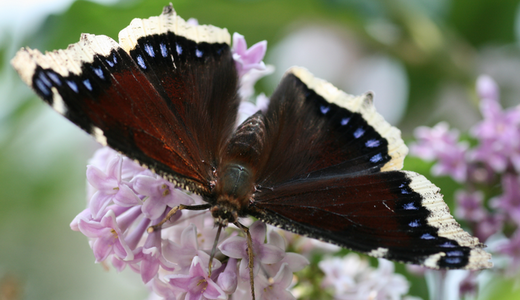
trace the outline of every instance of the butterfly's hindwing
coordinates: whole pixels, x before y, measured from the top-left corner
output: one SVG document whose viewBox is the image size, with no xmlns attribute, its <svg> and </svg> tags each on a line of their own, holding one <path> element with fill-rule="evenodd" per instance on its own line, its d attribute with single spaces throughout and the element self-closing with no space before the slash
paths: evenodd
<svg viewBox="0 0 520 300">
<path fill-rule="evenodd" d="M 477 269 L 490 266 L 489 261 L 490 255 L 485 252 L 478 240 L 461 229 L 459 224 L 453 219 L 437 188 L 422 176 L 412 172 L 398 171 L 389 171 L 351 177 L 347 176 L 340 176 L 287 183 L 270 190 L 263 190 L 258 196 L 251 214 L 268 223 L 296 233 L 319 239 L 371 255 L 409 263 L 422 264 L 432 268 L 465 269 Z"/>
</svg>

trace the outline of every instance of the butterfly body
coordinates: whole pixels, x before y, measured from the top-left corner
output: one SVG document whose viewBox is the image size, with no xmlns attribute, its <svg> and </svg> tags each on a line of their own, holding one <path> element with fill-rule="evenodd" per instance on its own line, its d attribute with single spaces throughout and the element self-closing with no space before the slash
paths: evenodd
<svg viewBox="0 0 520 300">
<path fill-rule="evenodd" d="M 348 95 L 302 68 L 290 68 L 272 96 L 267 110 L 257 112 L 235 128 L 240 99 L 238 95 L 239 79 L 229 44 L 230 38 L 227 30 L 209 26 L 189 25 L 168 6 L 160 16 L 135 20 L 119 34 L 119 43 L 105 36 L 83 35 L 80 41 L 66 49 L 45 54 L 29 49 L 21 49 L 12 62 L 19 75 L 46 102 L 101 143 L 109 146 L 152 170 L 178 186 L 202 196 L 218 224 L 235 223 L 239 218 L 249 215 L 280 228 L 376 256 L 443 269 L 477 269 L 490 267 L 489 255 L 478 240 L 462 230 L 450 214 L 438 188 L 421 175 L 400 170 L 408 150 L 400 136 L 400 131 L 386 122 L 374 109 L 372 93 L 356 96 Z"/>
</svg>

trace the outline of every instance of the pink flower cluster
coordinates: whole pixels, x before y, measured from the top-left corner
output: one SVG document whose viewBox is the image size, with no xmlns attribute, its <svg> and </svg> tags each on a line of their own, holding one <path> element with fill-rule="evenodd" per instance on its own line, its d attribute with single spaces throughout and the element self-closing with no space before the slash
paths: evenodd
<svg viewBox="0 0 520 300">
<path fill-rule="evenodd" d="M 496 252 L 505 254 L 511 262 L 505 267 L 509 273 L 517 273 L 520 269 L 520 106 L 513 107 L 508 109 L 502 109 L 499 100 L 499 90 L 497 84 L 488 76 L 483 75 L 477 79 L 477 93 L 480 98 L 480 111 L 484 119 L 471 128 L 470 133 L 476 142 L 474 147 L 470 148 L 468 142 L 459 141 L 459 133 L 455 129 L 450 130 L 447 123 L 440 123 L 432 128 L 422 127 L 416 129 L 415 134 L 417 141 L 411 148 L 411 154 L 426 160 L 436 162 L 431 171 L 436 175 L 449 175 L 456 181 L 464 185 L 464 189 L 459 190 L 454 194 L 457 202 L 456 216 L 467 221 L 476 236 L 483 242 L 496 233 L 500 233 L 503 227 L 509 229 L 502 234 L 511 237 L 496 248 Z M 501 190 L 497 191 L 497 186 L 501 186 Z M 468 290 L 466 285 L 463 290 Z"/>
<path fill-rule="evenodd" d="M 159 223 L 172 208 L 181 204 L 188 205 L 205 203 L 199 196 L 187 194 L 159 176 L 109 148 L 102 148 L 95 153 L 87 168 L 88 194 L 88 206 L 71 222 L 71 228 L 87 236 L 97 262 L 111 263 L 118 272 L 128 268 L 141 275 L 142 280 L 152 291 L 155 297 L 166 299 L 247 299 L 251 297 L 247 249 L 247 241 L 240 229 L 231 226 L 222 231 L 217 246 L 217 250 L 210 273 L 209 268 L 210 255 L 217 232 L 213 218 L 208 211 L 198 211 L 180 210 L 163 225 L 161 230 L 147 233 L 148 227 Z M 254 283 L 256 299 L 290 299 L 295 299 L 288 289 L 293 283 L 293 272 L 299 271 L 310 262 L 300 254 L 286 252 L 286 241 L 275 230 L 258 221 L 251 224 L 249 228 L 253 242 L 254 262 Z M 243 35 L 234 34 L 233 54 L 240 77 L 246 77 L 256 69 L 265 70 L 262 60 L 266 49 L 266 41 L 258 43 L 248 49 Z M 249 114 L 267 106 L 268 98 L 261 96 L 256 106 L 244 101 L 239 112 Z M 247 87 L 251 89 L 261 76 L 250 76 Z M 252 221 L 240 220 L 245 223 Z"/>
<path fill-rule="evenodd" d="M 226 299 L 232 294 L 234 299 L 247 299 L 251 293 L 248 264 L 247 241 L 239 229 L 231 226 L 221 233 L 218 245 L 217 259 L 213 259 L 211 275 L 208 270 L 210 254 L 216 234 L 213 217 L 208 211 L 179 211 L 158 231 L 148 233 L 146 228 L 161 221 L 170 209 L 180 204 L 203 204 L 202 198 L 194 195 L 189 195 L 155 174 L 109 148 L 102 148 L 96 152 L 87 169 L 87 178 L 89 185 L 89 206 L 72 221 L 71 228 L 87 236 L 97 262 L 110 262 L 119 272 L 127 267 L 141 275 L 142 281 L 148 285 L 154 293 L 165 299 L 176 299 L 180 297 L 187 299 Z M 307 258 L 295 253 L 286 253 L 286 242 L 281 235 L 257 220 L 250 227 L 255 257 L 253 270 L 256 295 L 257 299 L 271 299 L 275 293 L 280 299 L 295 299 L 288 290 L 292 282 L 293 274 L 308 264 Z"/>
<path fill-rule="evenodd" d="M 381 300 L 402 299 L 408 292 L 410 285 L 403 275 L 394 273 L 394 263 L 384 259 L 379 259 L 378 268 L 376 269 L 370 266 L 367 260 L 363 260 L 356 253 L 351 253 L 342 258 L 334 257 L 323 260 L 319 263 L 319 268 L 325 273 L 325 277 L 321 285 L 325 288 L 332 288 L 334 299 L 343 300 L 355 300 L 368 299 Z"/>
<path fill-rule="evenodd" d="M 449 124 L 442 122 L 431 128 L 422 126 L 415 129 L 415 133 L 418 143 L 411 145 L 411 153 L 427 161 L 438 160 L 432 169 L 432 173 L 437 176 L 446 175 L 450 175 L 457 181 L 462 182 L 466 180 L 467 176 L 467 165 L 465 155 L 468 148 L 468 144 L 464 142 L 458 142 L 459 134 L 456 130 L 449 130 Z"/>
</svg>

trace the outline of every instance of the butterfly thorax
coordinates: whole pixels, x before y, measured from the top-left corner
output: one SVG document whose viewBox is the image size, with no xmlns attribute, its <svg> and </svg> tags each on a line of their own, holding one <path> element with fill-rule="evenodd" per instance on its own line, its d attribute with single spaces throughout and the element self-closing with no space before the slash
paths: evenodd
<svg viewBox="0 0 520 300">
<path fill-rule="evenodd" d="M 214 190 L 216 202 L 211 209 L 212 214 L 218 224 L 226 225 L 226 223 L 237 221 L 238 217 L 246 215 L 245 211 L 250 204 L 251 197 L 255 189 L 255 179 L 256 171 L 260 162 L 264 144 L 265 130 L 264 115 L 260 112 L 257 113 L 245 120 L 235 131 L 228 144 L 220 166 L 217 171 L 218 176 Z"/>
<path fill-rule="evenodd" d="M 232 223 L 237 221 L 238 217 L 243 215 L 242 211 L 246 208 L 249 203 L 249 198 L 251 197 L 254 183 L 253 182 L 250 168 L 239 164 L 231 163 L 233 164 L 228 164 L 224 167 L 215 187 L 216 203 L 211 209 L 212 214 L 218 224 L 226 225 L 230 222 Z"/>
</svg>

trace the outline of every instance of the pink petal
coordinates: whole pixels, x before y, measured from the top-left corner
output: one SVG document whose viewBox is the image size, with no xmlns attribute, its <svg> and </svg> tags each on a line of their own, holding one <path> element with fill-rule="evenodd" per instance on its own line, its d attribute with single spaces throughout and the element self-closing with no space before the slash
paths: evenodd
<svg viewBox="0 0 520 300">
<path fill-rule="evenodd" d="M 108 177 L 116 179 L 118 182 L 121 181 L 121 175 L 123 158 L 119 155 L 117 155 L 117 156 L 110 160 L 107 169 L 107 173 Z"/>
<path fill-rule="evenodd" d="M 79 221 L 82 220 L 88 221 L 92 219 L 90 210 L 91 209 L 87 208 L 86 209 L 79 213 L 73 220 L 70 224 L 70 228 L 75 231 L 79 231 Z"/>
<path fill-rule="evenodd" d="M 486 75 L 481 75 L 477 80 L 477 92 L 478 94 L 481 99 L 491 99 L 495 101 L 498 101 L 499 97 L 499 89 L 496 83 L 490 76 Z"/>
<path fill-rule="evenodd" d="M 168 277 L 169 283 L 173 286 L 178 288 L 184 291 L 187 291 L 187 288 L 191 282 L 193 277 L 191 275 L 179 274 L 175 274 L 173 275 L 169 275 Z"/>
<path fill-rule="evenodd" d="M 296 272 L 301 270 L 305 267 L 310 264 L 309 260 L 305 257 L 304 256 L 297 253 L 286 253 L 282 261 L 283 262 L 287 264 L 287 268 L 292 272 Z"/>
<path fill-rule="evenodd" d="M 113 199 L 115 203 L 121 206 L 128 207 L 137 205 L 141 205 L 142 203 L 138 196 L 125 184 L 121 184 L 120 186 L 119 184 L 119 190 L 118 192 Z"/>
<path fill-rule="evenodd" d="M 197 231 L 195 225 L 191 224 L 186 228 L 185 228 L 181 234 L 181 245 L 184 247 L 188 248 L 197 249 L 198 248 L 197 237 Z"/>
<path fill-rule="evenodd" d="M 102 171 L 96 167 L 88 165 L 87 168 L 86 176 L 89 183 L 95 188 L 99 190 L 107 190 L 114 187 L 115 186 L 117 186 L 117 182 L 114 186 L 115 180 L 108 182 L 108 176 Z"/>
<path fill-rule="evenodd" d="M 81 219 L 78 223 L 78 227 L 81 233 L 90 238 L 97 238 L 103 235 L 108 229 L 103 226 L 98 222 L 94 221 L 89 221 Z"/>
<path fill-rule="evenodd" d="M 273 279 L 274 283 L 280 287 L 285 288 L 289 287 L 292 282 L 293 276 L 292 271 L 287 268 L 287 264 L 282 264 L 281 268 L 280 269 Z"/>
<path fill-rule="evenodd" d="M 235 32 L 233 35 L 233 45 L 232 47 L 234 51 L 235 52 L 241 55 L 245 54 L 245 53 L 247 49 L 247 45 L 244 36 Z"/>
<path fill-rule="evenodd" d="M 99 191 L 97 191 L 92 197 L 90 200 L 89 204 L 89 208 L 92 214 L 92 218 L 96 220 L 99 220 L 105 213 L 105 209 L 111 202 L 112 195 L 107 195 Z"/>
<path fill-rule="evenodd" d="M 158 272 L 160 264 L 159 258 L 153 255 L 145 255 L 145 257 L 141 262 L 141 269 L 140 271 L 143 282 L 146 283 L 150 281 Z"/>
<path fill-rule="evenodd" d="M 127 264 L 126 262 L 119 258 L 115 256 L 113 256 L 112 259 L 112 265 L 118 272 L 122 272 L 125 268 Z"/>
<path fill-rule="evenodd" d="M 269 244 L 273 245 L 281 249 L 285 249 L 286 247 L 285 240 L 279 233 L 274 230 L 270 229 L 268 235 L 267 240 Z"/>
<path fill-rule="evenodd" d="M 203 294 L 205 298 L 212 299 L 227 299 L 227 296 L 221 288 L 214 282 L 212 280 L 208 280 L 207 282 L 207 286 Z"/>
<path fill-rule="evenodd" d="M 197 276 L 207 277 L 208 273 L 208 271 L 202 266 L 203 264 L 201 260 L 198 256 L 195 256 L 193 259 L 192 264 L 190 270 L 190 276 L 194 277 Z"/>
<path fill-rule="evenodd" d="M 239 259 L 247 257 L 246 253 L 247 245 L 246 239 L 242 237 L 236 236 L 234 236 L 227 239 L 218 246 L 219 250 L 226 256 Z"/>
<path fill-rule="evenodd" d="M 156 219 L 160 217 L 164 212 L 166 208 L 166 205 L 162 203 L 157 203 L 156 201 L 152 201 L 155 199 L 146 199 L 143 204 L 142 207 L 142 211 L 148 219 Z"/>
<path fill-rule="evenodd" d="M 259 42 L 250 47 L 247 51 L 247 56 L 245 60 L 248 64 L 255 64 L 260 63 L 263 59 L 265 55 L 267 47 L 267 41 L 263 41 Z"/>
<path fill-rule="evenodd" d="M 94 254 L 97 263 L 100 262 L 104 261 L 112 252 L 112 247 L 108 246 L 105 239 L 97 238 L 99 239 L 95 239 L 92 245 L 93 254 Z"/>
<path fill-rule="evenodd" d="M 185 297 L 184 300 L 206 300 L 204 299 L 203 298 L 203 293 L 199 292 L 201 291 L 197 291 L 191 292 L 193 291 L 188 291 L 188 292 Z"/>
<path fill-rule="evenodd" d="M 251 236 L 253 241 L 256 241 L 262 244 L 264 243 L 266 232 L 266 227 L 264 223 L 260 221 L 255 221 L 249 228 Z"/>
<path fill-rule="evenodd" d="M 157 179 L 149 176 L 141 175 L 139 175 L 134 178 L 133 178 L 131 182 L 133 187 L 136 192 L 142 195 L 151 195 L 155 193 L 156 191 Z"/>
<path fill-rule="evenodd" d="M 225 293 L 230 294 L 234 293 L 236 291 L 238 282 L 237 273 L 237 259 L 230 258 L 223 272 L 219 274 L 217 281 L 218 284 L 222 289 Z"/>
<path fill-rule="evenodd" d="M 176 206 L 180 204 L 188 205 L 193 203 L 194 201 L 192 197 L 191 197 L 187 194 L 179 189 L 177 189 L 172 186 L 170 186 L 170 190 L 172 194 L 168 201 L 165 203 L 171 207 L 172 207 Z"/>
<path fill-rule="evenodd" d="M 285 251 L 273 245 L 267 244 L 263 244 L 260 251 L 262 253 L 257 253 L 255 258 L 259 260 L 261 262 L 265 264 L 271 264 L 279 262 L 284 256 L 285 252 Z"/>
<path fill-rule="evenodd" d="M 226 272 L 222 272 L 219 276 L 217 280 L 218 285 L 220 286 L 225 293 L 230 294 L 234 293 L 236 291 L 238 282 L 237 275 L 236 273 Z"/>
<path fill-rule="evenodd" d="M 166 300 L 175 300 L 177 299 L 174 291 L 171 285 L 167 283 L 164 282 L 157 277 L 156 277 L 150 282 L 153 292 L 159 296 L 164 298 Z"/>
<path fill-rule="evenodd" d="M 116 221 L 115 213 L 111 210 L 108 210 L 100 222 L 101 225 L 105 227 L 111 228 L 116 230 L 120 228 L 119 227 Z"/>
<path fill-rule="evenodd" d="M 114 253 L 119 257 L 125 260 L 125 261 L 132 260 L 134 259 L 134 255 L 132 251 L 124 241 L 120 237 L 114 244 Z"/>
<path fill-rule="evenodd" d="M 198 26 L 199 24 L 198 20 L 195 18 L 190 18 L 185 22 L 190 25 Z"/>
</svg>

